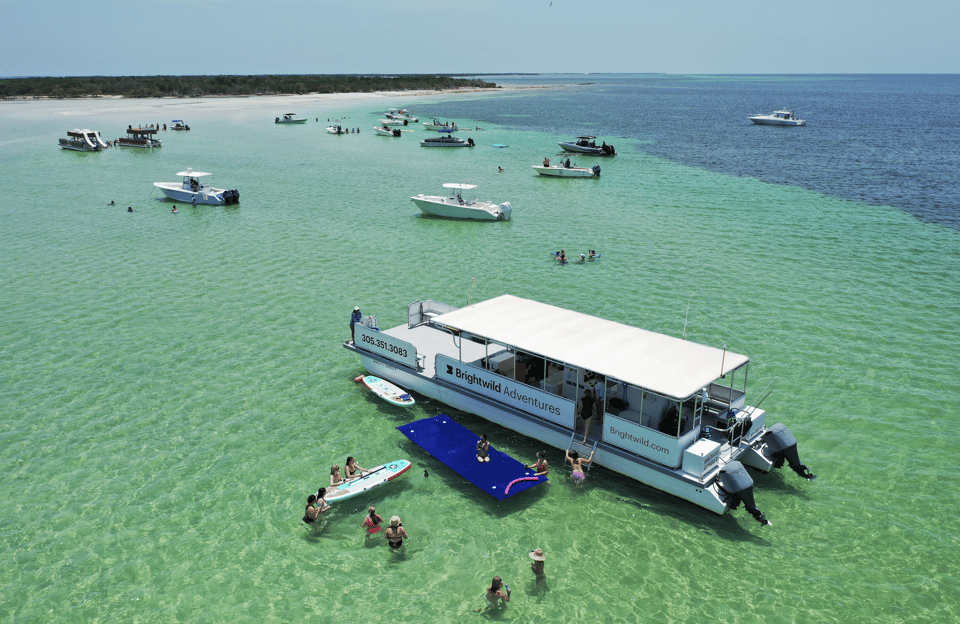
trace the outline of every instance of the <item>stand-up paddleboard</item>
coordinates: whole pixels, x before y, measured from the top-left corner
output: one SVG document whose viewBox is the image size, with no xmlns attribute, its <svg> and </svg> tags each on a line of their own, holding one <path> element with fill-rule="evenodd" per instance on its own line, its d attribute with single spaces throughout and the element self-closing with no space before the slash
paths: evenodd
<svg viewBox="0 0 960 624">
<path fill-rule="evenodd" d="M 384 380 L 374 376 L 369 375 L 356 377 L 354 381 L 362 383 L 369 389 L 385 400 L 393 404 L 403 406 L 410 406 L 415 404 L 415 400 L 410 394 L 398 387 Z"/>
<path fill-rule="evenodd" d="M 411 468 L 411 463 L 403 458 L 373 468 L 362 477 L 350 480 L 334 489 L 328 488 L 324 499 L 329 503 L 339 502 L 361 494 L 377 486 L 391 481 Z"/>
</svg>

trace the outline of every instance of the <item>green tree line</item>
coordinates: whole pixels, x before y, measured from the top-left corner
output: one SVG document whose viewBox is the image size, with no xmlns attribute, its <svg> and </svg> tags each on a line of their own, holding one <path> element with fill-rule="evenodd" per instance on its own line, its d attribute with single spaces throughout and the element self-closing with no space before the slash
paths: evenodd
<svg viewBox="0 0 960 624">
<path fill-rule="evenodd" d="M 439 75 L 376 76 L 372 75 L 262 75 L 240 76 L 221 75 L 217 76 L 139 76 L 111 77 L 107 76 L 14 78 L 0 79 L 0 97 L 5 99 L 26 97 L 75 98 L 94 96 L 120 96 L 132 98 L 231 96 L 281 94 L 340 93 L 422 90 L 449 90 L 463 88 L 476 88 L 489 89 L 498 88 L 496 84 L 481 80 Z"/>
</svg>

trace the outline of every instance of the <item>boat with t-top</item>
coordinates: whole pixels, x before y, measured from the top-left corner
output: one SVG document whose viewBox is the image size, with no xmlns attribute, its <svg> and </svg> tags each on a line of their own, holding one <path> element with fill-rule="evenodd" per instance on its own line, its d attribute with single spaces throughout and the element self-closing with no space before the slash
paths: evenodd
<svg viewBox="0 0 960 624">
<path fill-rule="evenodd" d="M 421 146 L 426 147 L 474 147 L 475 143 L 471 137 L 465 140 L 448 134 L 435 137 L 428 137 L 420 142 Z"/>
<path fill-rule="evenodd" d="M 183 120 L 172 120 L 171 124 L 170 129 L 176 131 L 189 131 L 190 127 L 183 122 Z"/>
<path fill-rule="evenodd" d="M 154 127 L 142 128 L 143 127 L 134 128 L 128 125 L 127 135 L 116 140 L 120 146 L 143 148 L 156 148 L 161 147 L 161 141 L 152 137 L 159 131 Z"/>
<path fill-rule="evenodd" d="M 215 188 L 201 182 L 201 178 L 211 175 L 210 173 L 195 171 L 190 168 L 176 174 L 182 177 L 182 182 L 155 182 L 154 186 L 161 189 L 164 194 L 169 198 L 180 202 L 193 204 L 222 205 L 237 204 L 239 200 L 239 192 L 235 189 L 231 190 Z"/>
<path fill-rule="evenodd" d="M 582 154 L 600 156 L 616 156 L 616 151 L 613 145 L 608 145 L 604 142 L 598 147 L 595 141 L 596 137 L 586 135 L 577 137 L 577 141 L 560 142 L 558 143 L 563 150 Z"/>
<path fill-rule="evenodd" d="M 98 131 L 94 131 L 87 129 L 75 129 L 67 132 L 67 138 L 63 138 L 59 139 L 59 146 L 63 149 L 72 151 L 95 152 L 109 146 L 101 137 Z"/>
<path fill-rule="evenodd" d="M 767 414 L 758 406 L 769 393 L 765 389 L 752 406 L 746 403 L 748 356 L 704 345 L 512 295 L 503 295 L 461 308 L 431 300 L 418 300 L 407 306 L 404 324 L 378 332 L 367 316 L 356 328 L 356 342 L 343 345 L 360 357 L 361 363 L 370 373 L 415 392 L 561 449 L 595 456 L 591 462 L 720 514 L 742 503 L 759 522 L 768 522 L 754 501 L 752 479 L 745 465 L 765 473 L 786 463 L 806 480 L 816 478 L 800 461 L 795 438 L 783 424 L 767 425 Z M 597 411 L 588 433 L 577 413 L 592 414 Z"/>
<path fill-rule="evenodd" d="M 464 219 L 487 220 L 507 220 L 511 218 L 512 212 L 512 205 L 508 202 L 498 204 L 494 202 L 482 201 L 474 197 L 465 201 L 461 192 L 474 189 L 477 185 L 460 183 L 446 183 L 442 186 L 450 191 L 447 195 L 431 196 L 420 194 L 411 198 L 423 213 L 443 217 Z"/>
<path fill-rule="evenodd" d="M 795 114 L 791 111 L 787 109 L 782 109 L 767 115 L 756 115 L 748 117 L 754 124 L 763 125 L 786 126 L 802 126 L 806 125 L 806 121 L 801 119 L 796 118 Z"/>
<path fill-rule="evenodd" d="M 449 132 L 457 131 L 459 128 L 455 122 L 442 122 L 437 119 L 433 119 L 432 122 L 423 122 L 423 126 L 428 130 L 444 131 Z"/>
<path fill-rule="evenodd" d="M 278 117 L 275 119 L 275 123 L 280 124 L 306 124 L 306 118 L 296 117 L 296 113 L 287 113 L 282 115 L 282 117 Z"/>
<path fill-rule="evenodd" d="M 374 127 L 374 130 L 378 135 L 383 136 L 400 137 L 402 132 L 399 128 L 394 128 L 384 125 L 378 127 Z"/>
</svg>

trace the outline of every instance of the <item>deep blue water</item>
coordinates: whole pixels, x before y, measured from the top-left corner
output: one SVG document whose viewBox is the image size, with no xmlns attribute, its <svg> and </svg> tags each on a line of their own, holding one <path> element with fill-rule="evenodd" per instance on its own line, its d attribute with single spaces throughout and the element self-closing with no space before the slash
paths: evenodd
<svg viewBox="0 0 960 624">
<path fill-rule="evenodd" d="M 503 86 L 559 85 L 556 89 L 527 89 L 509 97 L 449 100 L 436 107 L 437 113 L 449 118 L 472 118 L 516 129 L 543 131 L 565 136 L 589 134 L 617 145 L 619 151 L 636 150 L 719 173 L 756 178 L 766 182 L 796 186 L 872 205 L 896 207 L 926 221 L 960 229 L 960 75 L 865 75 L 739 76 L 571 74 L 484 77 Z M 784 128 L 755 126 L 746 118 L 754 113 L 769 113 L 786 106 L 808 121 L 805 127 Z M 530 98 L 540 98 L 544 105 L 531 107 Z M 537 115 L 536 109 L 550 110 L 550 115 Z"/>
</svg>

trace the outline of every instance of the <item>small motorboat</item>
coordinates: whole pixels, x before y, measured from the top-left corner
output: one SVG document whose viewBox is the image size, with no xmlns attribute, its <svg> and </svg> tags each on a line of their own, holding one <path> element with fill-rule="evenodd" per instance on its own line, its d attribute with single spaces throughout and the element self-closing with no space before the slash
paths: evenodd
<svg viewBox="0 0 960 624">
<path fill-rule="evenodd" d="M 763 125 L 786 126 L 805 126 L 806 120 L 797 119 L 793 112 L 787 109 L 783 109 L 774 112 L 768 115 L 757 115 L 748 117 L 754 124 Z"/>
<path fill-rule="evenodd" d="M 336 121 L 335 125 L 328 126 L 326 129 L 327 132 L 331 134 L 338 135 L 349 134 L 351 129 L 345 128 Z"/>
<path fill-rule="evenodd" d="M 172 124 L 170 127 L 171 130 L 182 131 L 189 131 L 190 127 L 184 124 L 183 120 L 172 120 Z"/>
<path fill-rule="evenodd" d="M 157 133 L 158 129 L 151 127 L 145 128 L 128 126 L 127 132 L 127 136 L 118 138 L 117 142 L 121 146 L 143 148 L 157 148 L 161 147 L 161 141 L 152 137 Z"/>
<path fill-rule="evenodd" d="M 59 144 L 62 149 L 73 151 L 93 152 L 109 146 L 101 137 L 98 131 L 94 131 L 87 129 L 75 129 L 67 132 L 67 138 L 63 138 L 59 139 Z"/>
<path fill-rule="evenodd" d="M 427 196 L 423 194 L 411 197 L 412 201 L 426 214 L 449 218 L 484 220 L 510 220 L 512 213 L 512 205 L 508 202 L 497 204 L 493 202 L 481 201 L 475 198 L 464 200 L 462 196 L 462 191 L 475 189 L 477 185 L 456 183 L 446 183 L 442 186 L 450 191 L 446 196 Z"/>
<path fill-rule="evenodd" d="M 616 154 L 614 147 L 603 142 L 601 146 L 597 146 L 595 142 L 596 136 L 577 136 L 577 140 L 572 142 L 560 142 L 559 145 L 565 151 L 598 156 L 615 156 Z"/>
<path fill-rule="evenodd" d="M 550 165 L 550 159 L 545 159 L 542 165 L 531 166 L 539 175 L 549 177 L 588 178 L 599 178 L 601 169 L 599 165 L 596 165 L 591 168 L 571 166 L 569 158 L 565 161 L 561 160 L 560 165 Z"/>
<path fill-rule="evenodd" d="M 409 121 L 405 119 L 391 118 L 381 119 L 379 120 L 382 125 L 389 126 L 404 126 L 408 125 Z"/>
<path fill-rule="evenodd" d="M 305 124 L 307 120 L 304 118 L 296 117 L 296 113 L 287 113 L 282 116 L 275 119 L 275 123 L 280 124 Z"/>
<path fill-rule="evenodd" d="M 408 110 L 404 109 L 390 109 L 385 115 L 387 118 L 395 120 L 403 120 L 415 122 L 419 122 L 418 118 L 410 115 Z"/>
<path fill-rule="evenodd" d="M 456 131 L 459 129 L 455 122 L 442 122 L 434 118 L 431 123 L 423 122 L 423 126 L 428 130 L 444 131 L 451 132 Z"/>
<path fill-rule="evenodd" d="M 200 182 L 200 178 L 211 175 L 210 173 L 194 171 L 191 167 L 186 170 L 176 174 L 184 179 L 182 183 L 172 182 L 157 182 L 153 185 L 161 189 L 168 198 L 181 202 L 196 205 L 200 204 L 213 205 L 222 205 L 237 204 L 239 200 L 239 193 L 236 189 L 230 190 L 214 188 L 206 184 Z"/>
<path fill-rule="evenodd" d="M 471 137 L 465 140 L 444 133 L 444 135 L 436 137 L 432 137 L 425 139 L 420 142 L 421 146 L 428 147 L 474 147 L 475 144 Z"/>
<path fill-rule="evenodd" d="M 401 129 L 396 128 L 392 128 L 388 126 L 384 125 L 383 126 L 375 127 L 374 129 L 377 134 L 381 136 L 385 136 L 400 137 L 402 133 Z"/>
</svg>

